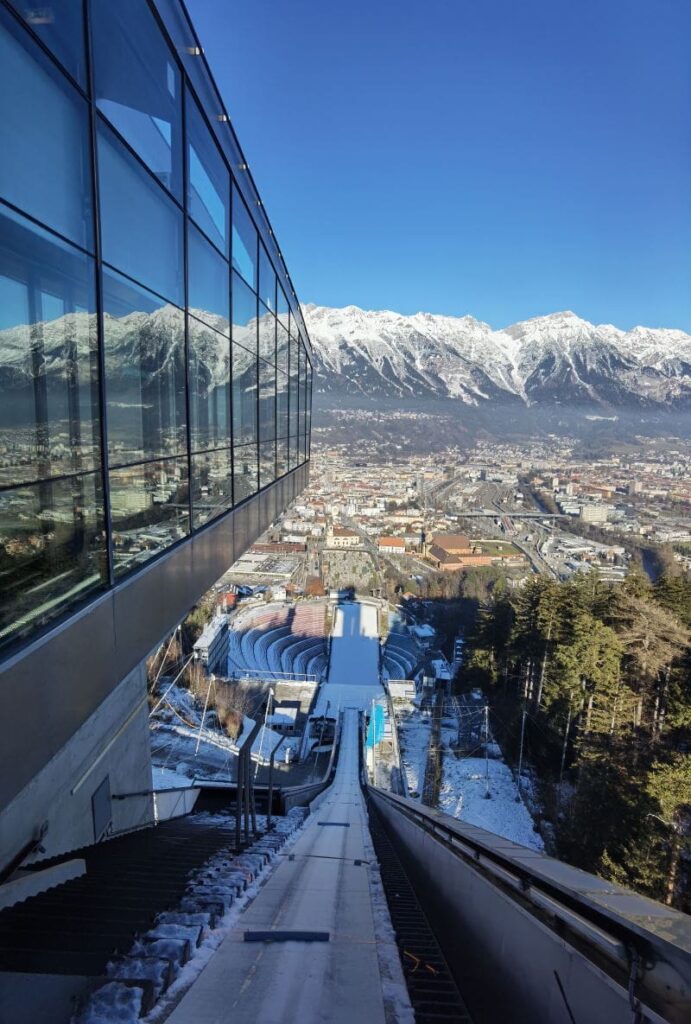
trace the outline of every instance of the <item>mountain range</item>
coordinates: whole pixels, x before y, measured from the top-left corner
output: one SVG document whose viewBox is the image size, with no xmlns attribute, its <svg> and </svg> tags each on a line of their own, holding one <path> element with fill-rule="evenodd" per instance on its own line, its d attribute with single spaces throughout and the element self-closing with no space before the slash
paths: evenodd
<svg viewBox="0 0 691 1024">
<path fill-rule="evenodd" d="M 592 407 L 594 411 L 625 409 L 667 409 L 681 412 L 688 410 L 691 397 L 691 336 L 679 330 L 636 327 L 627 332 L 609 324 L 593 324 L 568 311 L 532 318 L 499 330 L 470 316 L 453 317 L 420 312 L 410 316 L 388 311 L 366 311 L 355 306 L 332 308 L 308 304 L 302 309 L 314 350 L 316 390 L 321 393 L 380 398 L 439 398 L 459 400 L 469 406 L 482 407 L 492 403 L 528 408 L 539 405 Z"/>
</svg>

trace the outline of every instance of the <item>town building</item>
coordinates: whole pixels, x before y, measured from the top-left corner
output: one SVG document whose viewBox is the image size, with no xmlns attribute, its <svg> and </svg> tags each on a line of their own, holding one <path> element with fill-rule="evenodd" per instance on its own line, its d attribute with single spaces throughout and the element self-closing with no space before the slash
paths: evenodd
<svg viewBox="0 0 691 1024">
<path fill-rule="evenodd" d="M 587 504 L 581 506 L 579 516 L 582 521 L 591 524 L 601 524 L 606 522 L 608 518 L 608 507 L 600 504 Z"/>
<path fill-rule="evenodd" d="M 326 545 L 331 548 L 344 549 L 357 548 L 361 546 L 361 540 L 359 534 L 347 528 L 338 526 L 332 526 L 328 531 L 326 537 Z"/>
<path fill-rule="evenodd" d="M 215 673 L 227 673 L 229 645 L 228 623 L 227 614 L 217 613 L 204 629 L 193 648 L 195 659 L 201 663 L 208 674 Z"/>
<path fill-rule="evenodd" d="M 430 562 L 438 569 L 444 571 L 456 571 L 471 566 L 477 567 L 490 565 L 492 561 L 491 555 L 483 554 L 479 546 L 471 542 L 469 538 L 463 535 L 453 534 L 434 535 L 428 547 L 427 556 Z"/>
<path fill-rule="evenodd" d="M 406 546 L 404 538 L 394 537 L 380 537 L 378 541 L 378 551 L 383 554 L 404 554 Z"/>
</svg>

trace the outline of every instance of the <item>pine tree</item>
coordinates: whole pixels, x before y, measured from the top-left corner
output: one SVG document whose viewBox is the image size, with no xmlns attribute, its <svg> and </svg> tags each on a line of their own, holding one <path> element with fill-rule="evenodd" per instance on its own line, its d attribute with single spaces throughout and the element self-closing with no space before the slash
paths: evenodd
<svg viewBox="0 0 691 1024">
<path fill-rule="evenodd" d="M 662 607 L 673 613 L 687 628 L 691 628 L 691 575 L 678 573 L 665 572 L 658 579 L 653 588 L 653 596 L 656 602 Z"/>
</svg>

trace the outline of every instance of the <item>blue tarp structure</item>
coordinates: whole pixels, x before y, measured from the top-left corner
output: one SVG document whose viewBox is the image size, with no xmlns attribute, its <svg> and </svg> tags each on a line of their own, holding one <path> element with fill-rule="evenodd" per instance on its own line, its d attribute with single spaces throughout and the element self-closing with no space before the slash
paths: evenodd
<svg viewBox="0 0 691 1024">
<path fill-rule="evenodd" d="M 366 747 L 372 747 L 380 742 L 384 732 L 384 723 L 385 717 L 383 705 L 375 704 L 373 707 L 373 712 L 370 718 L 366 739 Z"/>
</svg>

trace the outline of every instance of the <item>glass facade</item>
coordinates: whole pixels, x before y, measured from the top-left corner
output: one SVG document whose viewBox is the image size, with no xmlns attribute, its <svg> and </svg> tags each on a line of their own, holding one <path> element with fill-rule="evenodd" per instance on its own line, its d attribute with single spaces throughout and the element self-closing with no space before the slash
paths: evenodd
<svg viewBox="0 0 691 1024">
<path fill-rule="evenodd" d="M 48 0 L 40 4 L 0 0 L 0 447 L 0 645 L 28 638 L 82 601 L 106 589 L 309 459 L 312 377 L 309 343 L 286 271 L 230 126 L 208 105 L 213 86 L 202 88 L 179 45 L 172 46 L 147 0 Z"/>
</svg>

